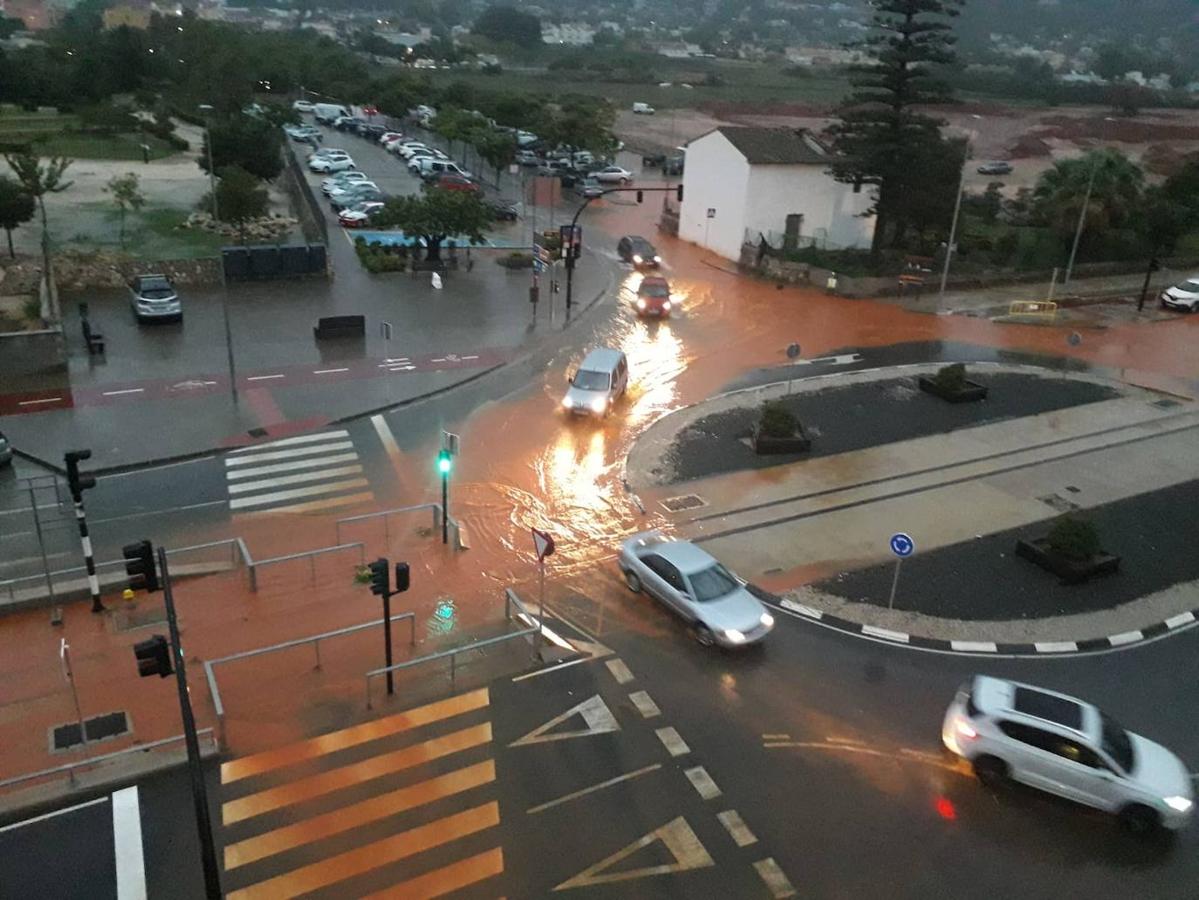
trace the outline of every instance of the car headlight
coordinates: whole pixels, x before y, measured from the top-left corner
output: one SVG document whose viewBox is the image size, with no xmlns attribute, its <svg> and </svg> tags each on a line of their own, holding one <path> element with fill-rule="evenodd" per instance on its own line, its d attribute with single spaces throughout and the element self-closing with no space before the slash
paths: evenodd
<svg viewBox="0 0 1199 900">
<path fill-rule="evenodd" d="M 598 413 L 604 411 L 607 405 L 607 399 L 603 397 L 598 397 L 590 402 L 590 407 L 593 411 Z"/>
<path fill-rule="evenodd" d="M 760 625 L 767 627 L 772 627 L 774 623 L 774 617 L 765 611 L 760 618 Z"/>
<path fill-rule="evenodd" d="M 636 304 L 638 309 L 642 310 L 646 309 L 646 303 L 643 298 L 639 298 Z"/>
<path fill-rule="evenodd" d="M 661 257 L 657 255 L 653 256 L 653 260 L 656 264 L 661 262 Z"/>
<path fill-rule="evenodd" d="M 642 263 L 643 259 L 641 255 L 635 254 L 633 257 L 633 261 L 638 264 Z"/>
<path fill-rule="evenodd" d="M 567 409 L 574 409 L 574 401 L 569 397 L 565 397 L 562 402 L 562 406 Z"/>
<path fill-rule="evenodd" d="M 1180 796 L 1172 796 L 1164 798 L 1165 804 L 1176 811 L 1184 813 L 1189 811 L 1193 805 L 1192 800 L 1186 797 Z"/>
<path fill-rule="evenodd" d="M 663 302 L 663 307 L 664 311 L 670 311 L 672 307 L 672 303 L 668 300 Z"/>
<path fill-rule="evenodd" d="M 744 633 L 735 629 L 727 629 L 723 631 L 726 638 L 733 643 L 740 643 L 745 642 L 746 638 Z"/>
</svg>

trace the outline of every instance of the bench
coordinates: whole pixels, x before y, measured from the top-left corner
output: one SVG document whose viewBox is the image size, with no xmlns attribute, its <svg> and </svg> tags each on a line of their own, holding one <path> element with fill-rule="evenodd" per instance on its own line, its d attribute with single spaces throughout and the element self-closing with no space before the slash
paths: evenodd
<svg viewBox="0 0 1199 900">
<path fill-rule="evenodd" d="M 90 355 L 104 355 L 105 351 L 105 341 L 104 336 L 100 333 L 92 330 L 89 320 L 85 318 L 81 322 L 83 335 L 88 351 Z"/>
<path fill-rule="evenodd" d="M 365 337 L 365 317 L 361 315 L 344 315 L 340 316 L 321 317 L 313 329 L 315 339 L 353 337 Z"/>
</svg>

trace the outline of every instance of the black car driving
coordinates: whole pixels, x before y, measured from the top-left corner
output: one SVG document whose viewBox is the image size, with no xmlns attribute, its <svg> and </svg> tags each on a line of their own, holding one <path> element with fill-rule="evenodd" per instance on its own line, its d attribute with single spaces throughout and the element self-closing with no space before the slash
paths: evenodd
<svg viewBox="0 0 1199 900">
<path fill-rule="evenodd" d="M 626 235 L 619 240 L 617 247 L 618 254 L 623 261 L 631 263 L 636 267 L 659 267 L 661 260 L 656 249 L 648 240 L 641 236 L 631 235 Z"/>
</svg>

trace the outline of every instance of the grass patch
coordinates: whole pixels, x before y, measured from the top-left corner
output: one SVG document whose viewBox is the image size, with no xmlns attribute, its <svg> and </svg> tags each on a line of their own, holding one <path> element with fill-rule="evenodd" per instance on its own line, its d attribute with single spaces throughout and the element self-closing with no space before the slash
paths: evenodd
<svg viewBox="0 0 1199 900">
<path fill-rule="evenodd" d="M 75 159 L 116 160 L 141 161 L 143 157 L 141 136 L 129 134 L 115 135 L 92 135 L 76 133 L 58 133 L 36 143 L 36 150 L 42 156 L 64 156 Z M 177 153 L 167 142 L 146 133 L 144 142 L 150 146 L 150 159 L 161 159 Z"/>
<path fill-rule="evenodd" d="M 226 241 L 220 236 L 203 230 L 178 228 L 187 218 L 191 210 L 168 207 L 149 207 L 138 213 L 128 213 L 126 221 L 126 234 L 123 252 L 119 238 L 119 215 L 114 206 L 104 203 L 89 203 L 78 206 L 80 214 L 71 226 L 72 234 L 58 243 L 65 248 L 83 251 L 100 250 L 122 252 L 145 259 L 185 259 L 215 256 Z M 92 226 L 80 231 L 86 224 Z"/>
</svg>

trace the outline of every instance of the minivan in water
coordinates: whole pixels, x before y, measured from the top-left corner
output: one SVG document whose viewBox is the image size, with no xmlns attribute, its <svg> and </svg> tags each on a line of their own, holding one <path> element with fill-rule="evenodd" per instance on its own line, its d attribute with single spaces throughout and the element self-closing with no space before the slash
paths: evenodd
<svg viewBox="0 0 1199 900">
<path fill-rule="evenodd" d="M 626 392 L 628 384 L 628 368 L 625 353 L 609 348 L 598 348 L 590 351 L 574 373 L 569 376 L 569 388 L 562 402 L 563 409 L 575 415 L 607 416 L 613 405 Z"/>
</svg>

